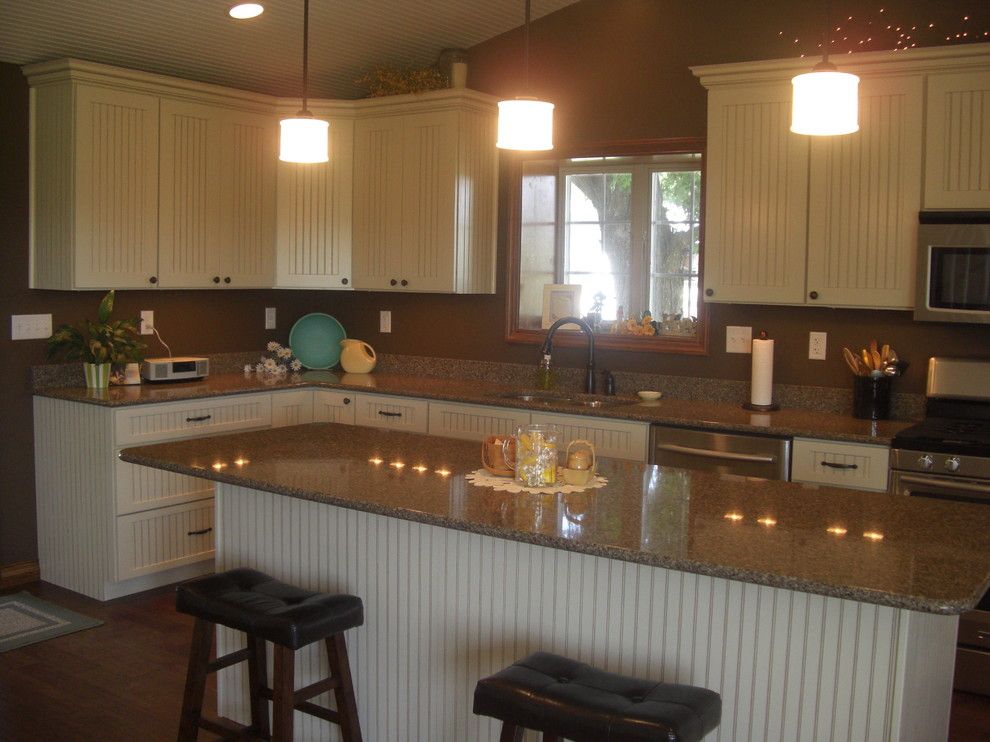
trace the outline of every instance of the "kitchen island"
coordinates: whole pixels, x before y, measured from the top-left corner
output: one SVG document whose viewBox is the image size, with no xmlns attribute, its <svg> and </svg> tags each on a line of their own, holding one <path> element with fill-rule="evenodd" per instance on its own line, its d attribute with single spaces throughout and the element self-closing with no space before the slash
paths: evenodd
<svg viewBox="0 0 990 742">
<path fill-rule="evenodd" d="M 974 605 L 990 581 L 990 539 L 982 510 L 974 506 L 773 482 L 724 479 L 708 474 L 615 461 L 602 462 L 607 487 L 569 494 L 528 495 L 475 487 L 463 477 L 478 466 L 477 443 L 330 424 L 314 424 L 125 449 L 122 460 L 216 481 L 217 569 L 249 566 L 314 589 L 355 593 L 365 599 L 366 624 L 349 633 L 359 710 L 367 740 L 428 740 L 497 739 L 495 723 L 470 714 L 474 681 L 537 648 L 557 652 L 619 672 L 708 687 L 722 693 L 724 709 L 718 740 L 822 739 L 905 740 L 946 738 L 958 613 Z M 220 675 L 220 712 L 241 721 L 247 717 L 241 669 L 230 668 Z M 300 718 L 299 739 L 331 739 L 333 733 L 319 721 Z M 300 684 L 319 673 L 320 652 L 302 650 Z M 237 633 L 220 630 L 221 652 L 240 646 Z"/>
</svg>

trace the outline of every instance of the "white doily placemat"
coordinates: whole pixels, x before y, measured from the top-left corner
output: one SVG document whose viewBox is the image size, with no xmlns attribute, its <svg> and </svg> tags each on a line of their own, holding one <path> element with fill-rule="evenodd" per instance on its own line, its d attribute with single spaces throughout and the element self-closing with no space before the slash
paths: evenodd
<svg viewBox="0 0 990 742">
<path fill-rule="evenodd" d="M 539 494 L 570 493 L 583 491 L 589 489 L 605 487 L 608 480 L 601 475 L 597 475 L 584 485 L 572 485 L 561 482 L 551 485 L 540 487 L 527 487 L 516 482 L 514 478 L 495 476 L 482 469 L 465 474 L 465 479 L 476 487 L 489 487 L 500 491 L 517 492 L 523 492 Z"/>
</svg>

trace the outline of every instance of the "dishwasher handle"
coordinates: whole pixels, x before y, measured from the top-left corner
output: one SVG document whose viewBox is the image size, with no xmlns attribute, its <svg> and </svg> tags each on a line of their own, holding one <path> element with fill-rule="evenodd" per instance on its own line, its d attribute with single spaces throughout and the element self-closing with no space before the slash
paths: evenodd
<svg viewBox="0 0 990 742">
<path fill-rule="evenodd" d="M 763 455 L 713 450 L 665 443 L 656 443 L 654 449 L 706 458 L 757 463 L 773 464 L 777 462 L 777 455 Z"/>
</svg>

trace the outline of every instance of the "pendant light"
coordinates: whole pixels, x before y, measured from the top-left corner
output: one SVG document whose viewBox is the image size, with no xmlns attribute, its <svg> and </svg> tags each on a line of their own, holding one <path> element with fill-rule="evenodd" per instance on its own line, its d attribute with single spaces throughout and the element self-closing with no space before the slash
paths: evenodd
<svg viewBox="0 0 990 742">
<path fill-rule="evenodd" d="M 858 131 L 858 91 L 859 77 L 854 74 L 839 72 L 833 63 L 828 62 L 831 30 L 827 6 L 823 59 L 811 72 L 798 75 L 792 79 L 792 120 L 790 130 L 795 133 L 816 136 L 844 135 Z"/>
<path fill-rule="evenodd" d="M 503 149 L 529 151 L 543 151 L 553 149 L 553 116 L 554 104 L 526 96 L 498 102 L 498 129 L 496 147 Z M 528 93 L 530 87 L 529 60 L 531 0 L 525 0 L 524 50 L 525 74 L 525 85 Z"/>
<path fill-rule="evenodd" d="M 280 150 L 279 159 L 286 162 L 303 163 L 320 163 L 328 161 L 328 136 L 329 122 L 314 117 L 307 108 L 308 84 L 308 28 L 309 0 L 304 0 L 303 84 L 302 108 L 294 117 L 280 120 Z"/>
</svg>

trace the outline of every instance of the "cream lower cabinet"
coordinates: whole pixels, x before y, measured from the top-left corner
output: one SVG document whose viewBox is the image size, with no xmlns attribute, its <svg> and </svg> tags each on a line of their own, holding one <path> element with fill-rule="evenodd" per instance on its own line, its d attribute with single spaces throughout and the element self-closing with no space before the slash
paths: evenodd
<svg viewBox="0 0 990 742">
<path fill-rule="evenodd" d="M 530 424 L 531 412 L 526 410 L 467 404 L 431 401 L 429 405 L 429 435 L 480 441 L 491 435 L 509 436 L 515 434 L 517 427 Z"/>
<path fill-rule="evenodd" d="M 271 397 L 271 427 L 276 428 L 309 423 L 314 422 L 314 399 L 315 391 L 311 389 L 272 392 Z"/>
<path fill-rule="evenodd" d="M 205 480 L 121 462 L 116 455 L 121 448 L 178 439 L 269 427 L 272 422 L 271 393 L 260 393 L 162 404 L 140 405 L 118 409 L 39 397 L 34 400 L 36 483 L 40 571 L 44 580 L 102 601 L 210 572 L 213 567 L 213 485 Z M 232 465 L 228 462 L 204 462 L 204 465 Z"/>
<path fill-rule="evenodd" d="M 909 309 L 913 306 L 917 221 L 921 200 L 922 143 L 924 75 L 862 75 L 860 87 L 860 132 L 839 137 L 806 137 L 789 132 L 791 85 L 786 81 L 744 84 L 746 65 L 738 65 L 740 81 L 732 85 L 721 80 L 710 88 L 706 192 L 705 301 L 792 304 Z"/>
<path fill-rule="evenodd" d="M 486 97 L 464 91 L 445 91 L 425 100 L 403 95 L 398 100 L 362 102 L 355 125 L 354 140 L 353 265 L 355 288 L 364 289 L 458 293 L 494 293 L 495 244 L 497 205 L 497 152 L 495 148 L 495 109 Z"/>
<path fill-rule="evenodd" d="M 553 424 L 560 427 L 564 442 L 579 439 L 588 440 L 595 445 L 596 454 L 600 456 L 640 462 L 646 462 L 648 458 L 649 424 L 636 422 L 577 415 L 568 415 L 553 413 L 532 412 L 531 419 L 532 424 Z"/>
<path fill-rule="evenodd" d="M 799 438 L 795 438 L 792 445 L 791 481 L 875 491 L 886 491 L 888 483 L 889 457 L 889 448 L 885 446 Z"/>
<path fill-rule="evenodd" d="M 427 434 L 429 425 L 429 402 L 424 399 L 418 399 L 388 395 L 379 395 L 359 393 L 353 395 L 355 411 L 354 424 L 363 426 L 392 429 Z"/>
<path fill-rule="evenodd" d="M 314 407 L 314 422 L 329 422 L 343 424 L 355 424 L 355 412 L 356 406 L 354 402 L 355 396 L 353 392 L 319 389 L 314 391 L 313 403 Z"/>
</svg>

